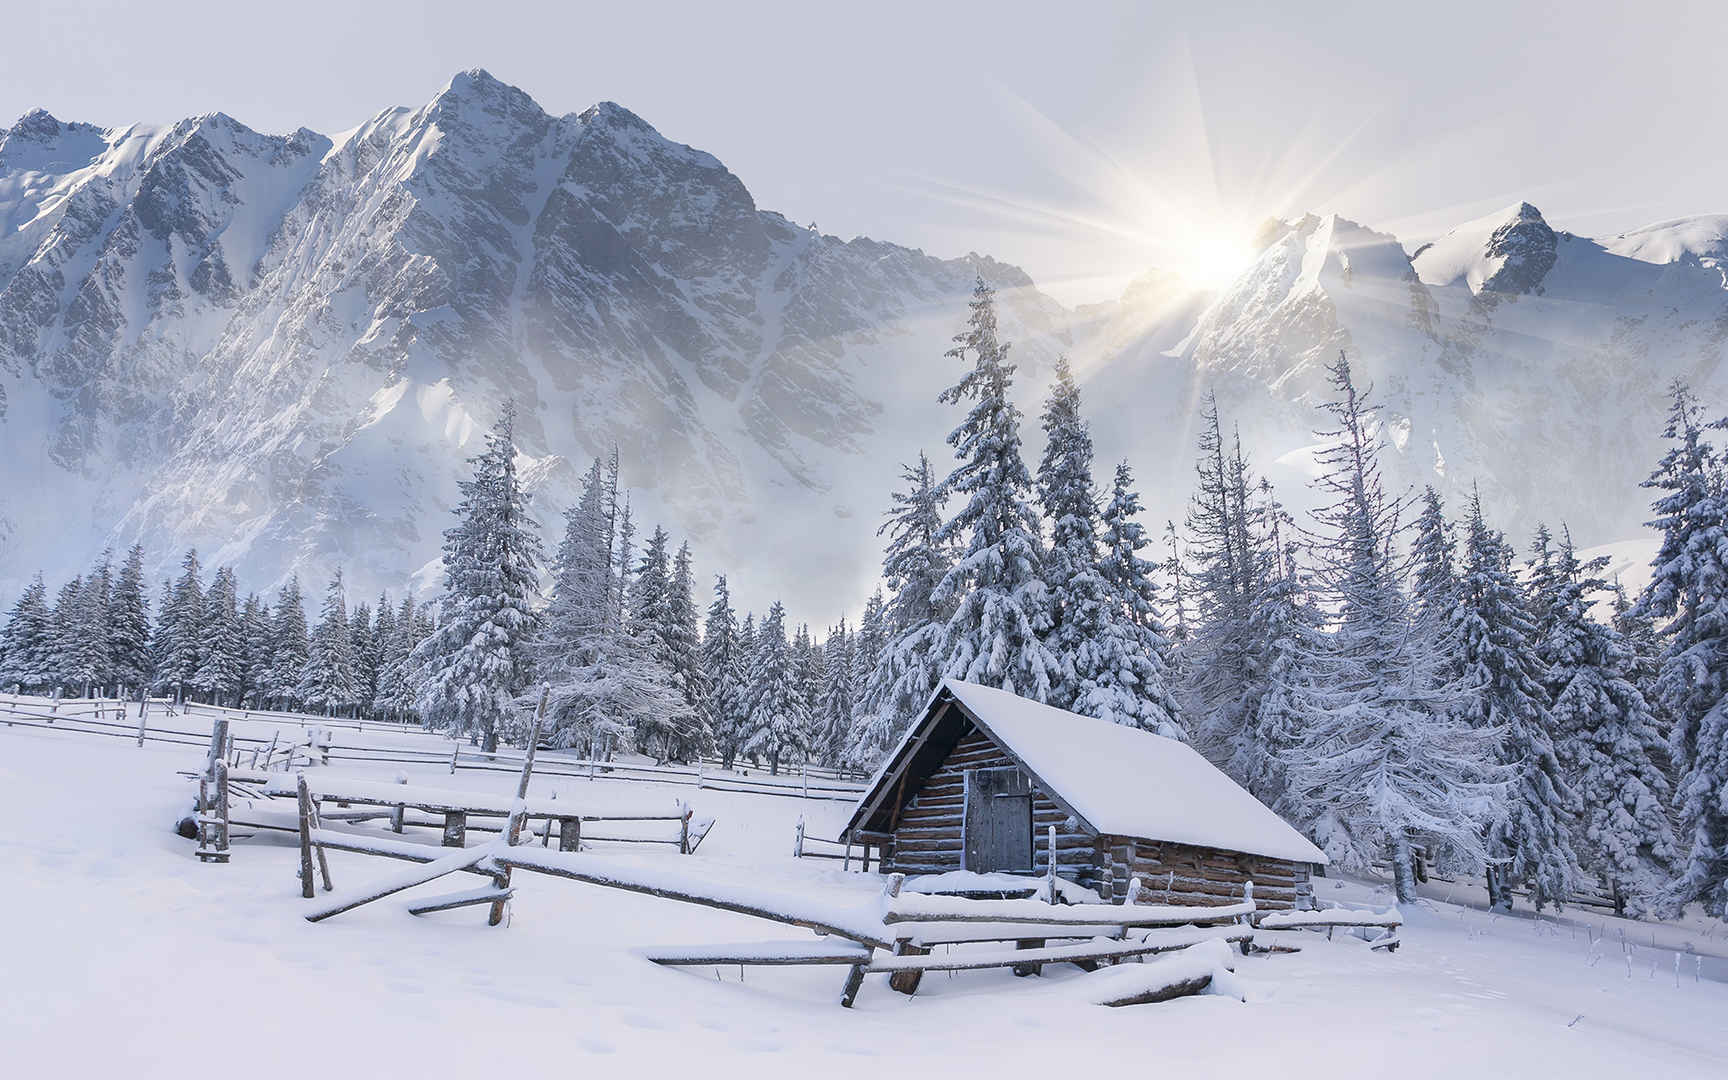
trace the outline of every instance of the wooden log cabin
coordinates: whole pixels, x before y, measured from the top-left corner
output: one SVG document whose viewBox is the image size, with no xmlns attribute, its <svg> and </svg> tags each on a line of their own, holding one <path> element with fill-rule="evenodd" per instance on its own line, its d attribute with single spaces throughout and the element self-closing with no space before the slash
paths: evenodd
<svg viewBox="0 0 1728 1080">
<path fill-rule="evenodd" d="M 1140 903 L 1220 904 L 1238 901 L 1252 879 L 1255 900 L 1263 909 L 1312 907 L 1311 870 L 1327 856 L 1184 742 L 1040 704 L 1005 691 L 947 679 L 862 796 L 847 826 L 847 838 L 882 848 L 882 871 L 921 875 L 955 871 L 1042 875 L 1054 857 L 1057 876 L 1096 891 L 1105 900 L 1122 903 L 1134 878 L 1141 880 Z M 1056 826 L 1054 852 L 1047 838 L 1050 825 Z"/>
</svg>

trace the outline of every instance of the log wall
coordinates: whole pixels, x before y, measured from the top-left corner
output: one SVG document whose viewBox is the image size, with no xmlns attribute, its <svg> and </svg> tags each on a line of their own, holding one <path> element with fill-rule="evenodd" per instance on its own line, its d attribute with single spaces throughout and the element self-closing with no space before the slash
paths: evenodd
<svg viewBox="0 0 1728 1080">
<path fill-rule="evenodd" d="M 974 769 L 1014 767 L 1013 759 L 975 728 L 970 728 L 904 807 L 892 831 L 893 843 L 883 865 L 884 872 L 937 873 L 961 869 L 965 779 L 963 773 Z M 1033 783 L 1034 860 L 1038 874 L 1047 869 L 1047 825 L 1057 827 L 1057 872 L 1060 877 L 1094 888 L 1105 882 L 1106 871 L 1098 856 L 1096 840 Z"/>
<path fill-rule="evenodd" d="M 1311 908 L 1312 904 L 1311 866 L 1270 857 L 1154 840 L 1105 836 L 1102 843 L 1109 869 L 1109 898 L 1119 902 L 1126 898 L 1129 882 L 1137 876 L 1142 885 L 1140 903 L 1225 904 L 1241 900 L 1247 881 L 1253 880 L 1256 904 L 1263 909 Z"/>
</svg>

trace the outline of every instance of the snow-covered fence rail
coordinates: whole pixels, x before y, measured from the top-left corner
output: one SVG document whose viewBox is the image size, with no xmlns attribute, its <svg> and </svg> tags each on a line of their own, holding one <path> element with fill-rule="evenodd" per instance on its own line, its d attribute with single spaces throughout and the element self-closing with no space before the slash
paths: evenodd
<svg viewBox="0 0 1728 1080">
<path fill-rule="evenodd" d="M 692 787 L 705 790 L 842 802 L 854 802 L 864 789 L 862 785 L 830 781 L 809 782 L 808 778 L 787 778 L 784 783 L 762 777 L 738 776 L 682 766 L 653 765 L 544 755 L 537 761 L 536 772 L 541 775 L 577 778 L 648 782 Z M 483 752 L 456 748 L 441 757 L 452 773 L 461 770 L 516 772 L 523 756 L 504 752 Z M 340 757 L 352 748 L 332 746 L 332 758 Z M 374 755 L 367 760 L 388 760 Z"/>
</svg>

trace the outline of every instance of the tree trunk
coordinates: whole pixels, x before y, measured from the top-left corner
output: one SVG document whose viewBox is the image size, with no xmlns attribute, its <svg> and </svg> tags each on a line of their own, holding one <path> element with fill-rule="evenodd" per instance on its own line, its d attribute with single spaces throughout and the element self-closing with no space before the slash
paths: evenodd
<svg viewBox="0 0 1728 1080">
<path fill-rule="evenodd" d="M 1401 832 L 1392 839 L 1389 854 L 1392 866 L 1394 889 L 1398 903 L 1405 904 L 1413 902 L 1415 898 L 1415 879 L 1411 847 L 1408 835 Z"/>
</svg>

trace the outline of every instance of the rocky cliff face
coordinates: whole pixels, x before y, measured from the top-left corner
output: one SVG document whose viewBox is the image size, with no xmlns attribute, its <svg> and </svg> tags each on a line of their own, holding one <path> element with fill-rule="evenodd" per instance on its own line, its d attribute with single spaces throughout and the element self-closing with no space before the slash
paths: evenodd
<svg viewBox="0 0 1728 1080">
<path fill-rule="evenodd" d="M 0 139 L 0 379 L 12 403 L 2 437 L 20 453 L 5 513 L 19 526 L 38 497 L 71 503 L 57 540 L 35 526 L 17 528 L 6 574 L 23 574 L 76 534 L 80 553 L 111 527 L 118 543 L 137 537 L 163 552 L 198 543 L 212 561 L 239 561 L 261 585 L 296 569 L 314 578 L 342 563 L 362 588 L 391 585 L 434 557 L 464 457 L 507 396 L 521 407 L 526 465 L 550 523 L 588 457 L 617 444 L 648 511 L 695 535 L 714 565 L 798 554 L 813 516 L 874 515 L 898 458 L 945 426 L 923 406 L 950 374 L 939 361 L 976 274 L 994 282 L 1033 370 L 1049 356 L 1062 314 L 1019 270 L 981 257 L 945 261 L 889 244 L 824 236 L 757 207 L 743 184 L 711 155 L 672 142 L 614 103 L 559 118 L 484 72 L 467 72 L 420 110 L 388 109 L 346 136 L 261 136 L 220 115 L 159 129 L 104 132 L 33 113 Z M 861 521 L 826 556 L 863 568 L 872 529 Z M 890 438 L 921 413 L 923 431 Z"/>
</svg>

